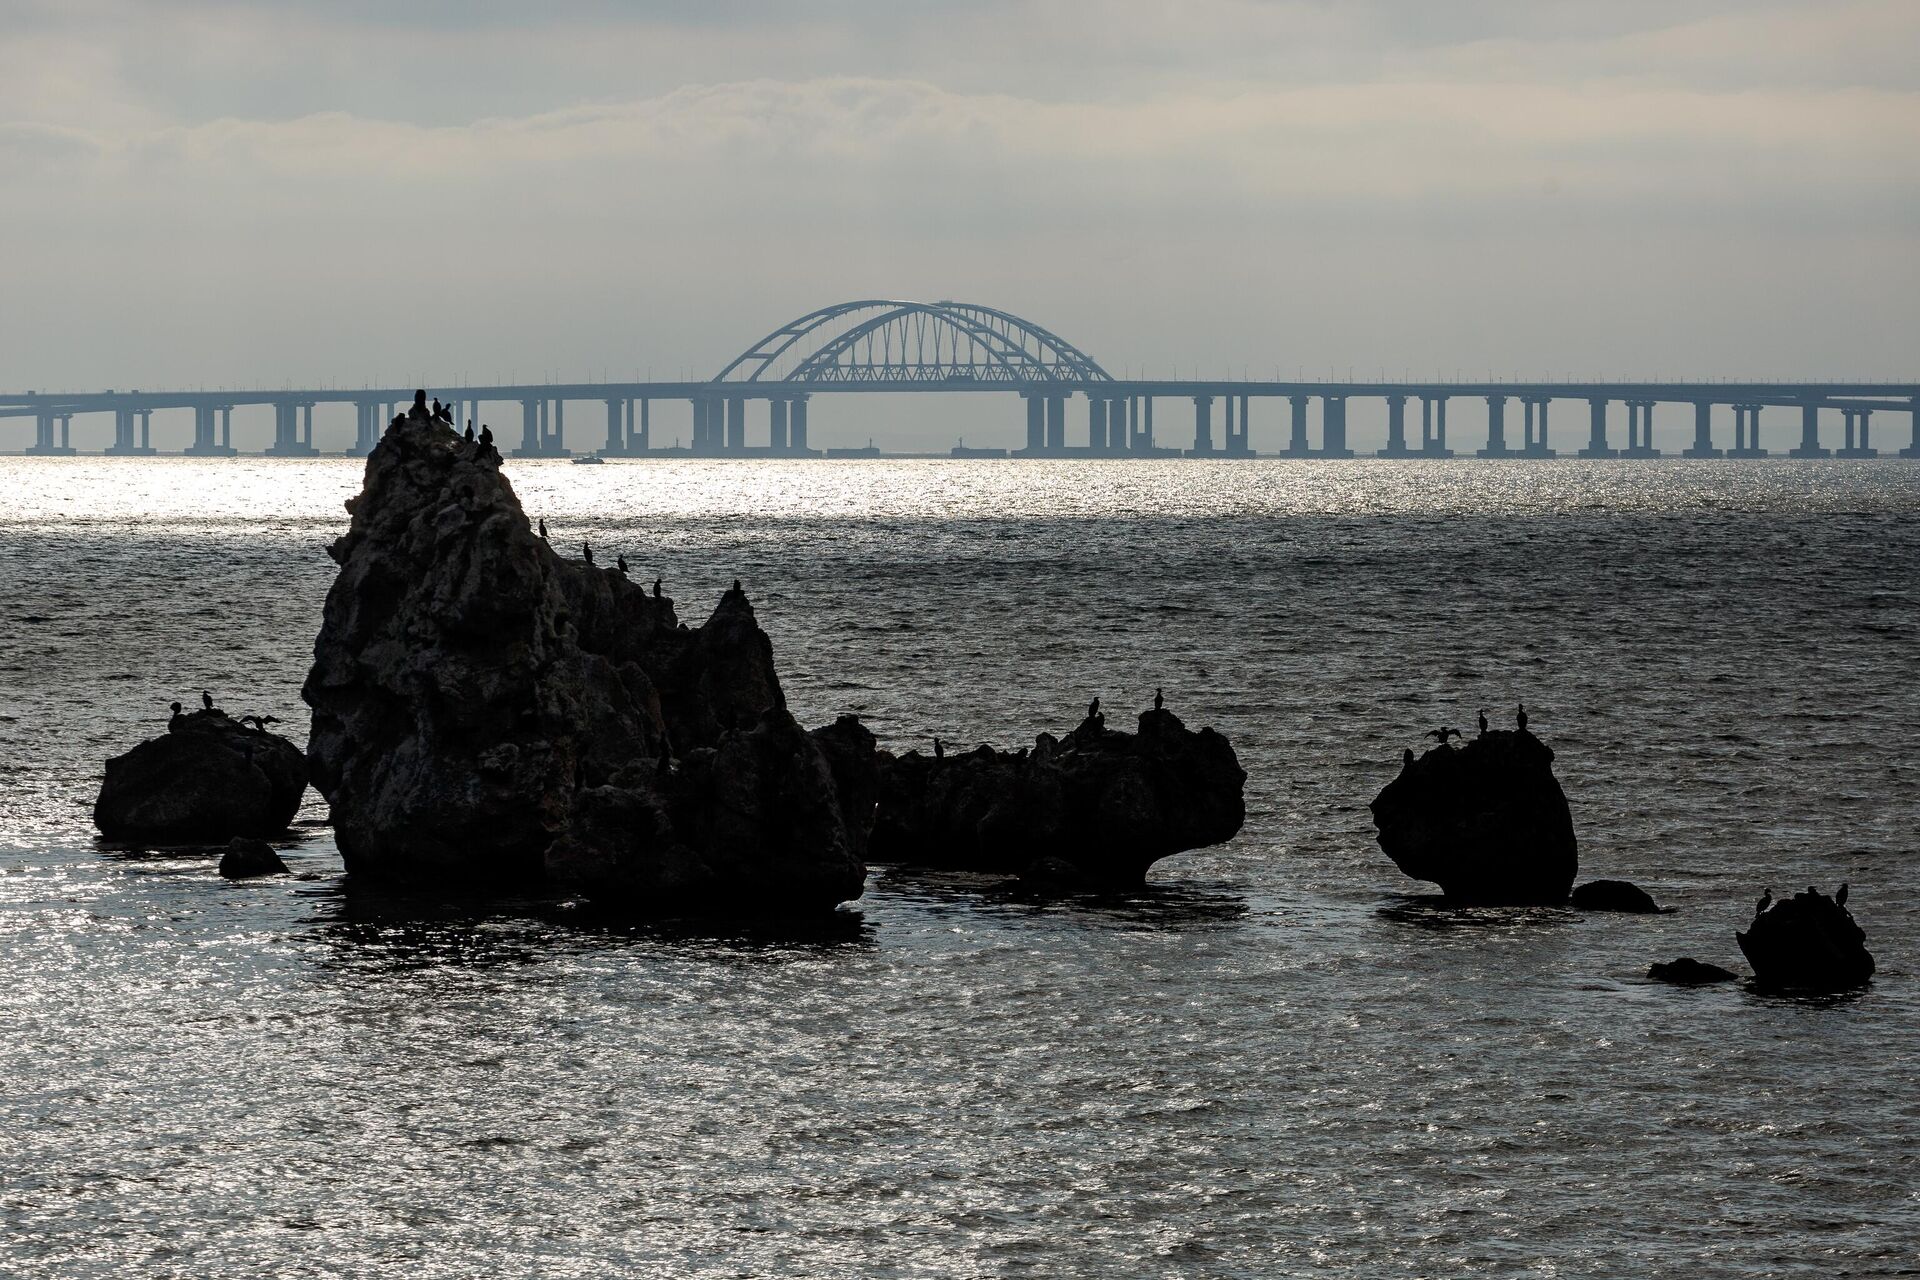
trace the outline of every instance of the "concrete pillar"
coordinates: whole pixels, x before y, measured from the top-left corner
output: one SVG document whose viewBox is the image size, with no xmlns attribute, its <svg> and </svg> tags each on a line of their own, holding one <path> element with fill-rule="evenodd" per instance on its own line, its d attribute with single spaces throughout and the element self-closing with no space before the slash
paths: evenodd
<svg viewBox="0 0 1920 1280">
<path fill-rule="evenodd" d="M 1590 435 L 1588 445 L 1581 450 L 1579 456 L 1586 458 L 1610 458 L 1616 456 L 1616 452 L 1610 448 L 1608 441 L 1607 426 L 1608 401 L 1604 398 L 1593 398 L 1589 400 L 1590 420 Z"/>
<path fill-rule="evenodd" d="M 553 427 L 550 445 L 551 451 L 557 454 L 565 453 L 564 420 L 564 400 L 556 399 L 553 405 Z"/>
<path fill-rule="evenodd" d="M 1808 401 L 1802 404 L 1802 436 L 1800 445 L 1790 451 L 1790 456 L 1801 458 L 1822 458 L 1830 456 L 1830 451 L 1819 446 L 1818 421 L 1819 404 L 1815 401 Z M 1757 412 L 1754 416 L 1757 423 Z"/>
<path fill-rule="evenodd" d="M 1237 397 L 1230 395 L 1222 396 L 1223 405 L 1222 440 L 1222 450 L 1226 452 L 1237 452 L 1236 402 Z"/>
<path fill-rule="evenodd" d="M 776 397 L 769 400 L 769 444 L 772 451 L 777 454 L 786 452 L 788 448 L 788 401 Z"/>
<path fill-rule="evenodd" d="M 1237 425 L 1237 430 L 1230 439 L 1229 446 L 1232 452 L 1244 455 L 1251 454 L 1250 437 L 1250 396 L 1242 394 L 1239 398 Z"/>
<path fill-rule="evenodd" d="M 1696 401 L 1694 405 L 1695 419 L 1695 431 L 1692 446 L 1684 451 L 1683 456 L 1694 458 L 1713 458 L 1722 456 L 1722 451 L 1713 447 L 1711 435 L 1711 419 L 1712 403 L 1708 401 Z"/>
<path fill-rule="evenodd" d="M 1038 453 L 1045 448 L 1046 425 L 1045 416 L 1046 411 L 1044 398 L 1036 392 L 1023 393 L 1026 413 L 1026 450 L 1031 453 Z"/>
<path fill-rule="evenodd" d="M 1288 444 L 1284 452 L 1288 456 L 1300 457 L 1309 456 L 1311 451 L 1308 435 L 1308 409 L 1311 397 L 1304 395 L 1289 396 L 1290 408 L 1290 431 Z"/>
<path fill-rule="evenodd" d="M 1911 425 L 1910 430 L 1911 434 L 1909 446 L 1901 450 L 1901 457 L 1920 459 L 1920 395 L 1910 399 L 1909 411 Z"/>
<path fill-rule="evenodd" d="M 231 436 L 231 420 L 232 406 L 224 406 L 220 409 L 221 423 L 221 445 L 223 449 L 232 451 Z"/>
<path fill-rule="evenodd" d="M 141 422 L 140 435 L 140 446 L 144 452 L 152 453 L 153 449 L 150 438 L 150 428 L 151 410 L 141 410 L 140 415 Z"/>
<path fill-rule="evenodd" d="M 1210 454 L 1213 450 L 1212 441 L 1212 405 L 1213 397 L 1203 395 L 1193 396 L 1195 430 L 1194 435 L 1194 444 L 1191 452 L 1198 455 Z"/>
<path fill-rule="evenodd" d="M 626 400 L 617 398 L 609 398 L 605 400 L 606 421 L 606 439 L 602 453 L 618 455 L 626 452 L 626 427 L 625 420 Z"/>
<path fill-rule="evenodd" d="M 1087 401 L 1088 411 L 1088 438 L 1090 451 L 1095 453 L 1104 452 L 1107 447 L 1107 436 L 1108 400 L 1090 394 Z"/>
<path fill-rule="evenodd" d="M 1137 446 L 1138 430 L 1139 398 L 1135 396 L 1128 396 L 1122 402 L 1123 421 L 1121 425 L 1121 439 L 1116 447 L 1123 452 L 1130 452 Z"/>
<path fill-rule="evenodd" d="M 1523 451 L 1526 456 L 1538 458 L 1555 456 L 1555 452 L 1548 444 L 1549 399 L 1545 397 L 1525 397 L 1525 443 Z"/>
<path fill-rule="evenodd" d="M 1379 457 L 1401 457 L 1410 456 L 1412 451 L 1407 447 L 1405 427 L 1405 408 L 1407 396 L 1402 395 L 1389 395 L 1386 399 L 1388 410 L 1388 441 L 1385 447 L 1377 451 Z M 1423 446 L 1425 442 L 1425 424 L 1423 424 Z"/>
<path fill-rule="evenodd" d="M 1154 414 L 1154 397 L 1149 395 L 1144 398 L 1142 410 L 1142 436 L 1137 446 L 1150 451 L 1155 447 L 1153 418 Z M 1920 403 L 1916 403 L 1915 416 L 1916 424 L 1920 424 Z M 1920 447 L 1920 425 L 1915 426 L 1916 445 Z"/>
<path fill-rule="evenodd" d="M 745 452 L 745 399 L 731 396 L 725 403 L 725 450 L 730 453 Z"/>
<path fill-rule="evenodd" d="M 650 400 L 643 398 L 638 401 L 638 426 L 637 437 L 631 433 L 631 411 L 630 414 L 629 451 L 644 453 L 650 450 Z"/>
<path fill-rule="evenodd" d="M 1347 399 L 1343 396 L 1327 396 L 1322 398 L 1322 446 L 1319 456 L 1330 457 L 1352 457 L 1354 452 L 1347 446 L 1346 419 Z"/>
<path fill-rule="evenodd" d="M 1447 412 L 1449 397 L 1441 396 L 1438 401 L 1436 413 L 1436 421 L 1438 452 L 1441 456 L 1452 456 L 1452 452 L 1447 445 Z"/>
<path fill-rule="evenodd" d="M 1486 447 L 1478 451 L 1479 457 L 1507 457 L 1511 452 L 1506 446 L 1504 434 L 1504 419 L 1505 407 L 1508 397 L 1504 395 L 1488 395 L 1486 399 L 1488 410 L 1488 442 Z"/>
<path fill-rule="evenodd" d="M 70 442 L 70 428 L 71 414 L 60 416 L 60 449 L 63 454 L 70 454 L 74 452 Z"/>
<path fill-rule="evenodd" d="M 1870 424 L 1871 410 L 1860 408 L 1844 410 L 1846 426 L 1846 447 L 1836 452 L 1835 456 L 1855 458 L 1871 458 L 1877 456 L 1877 451 L 1870 444 Z"/>
<path fill-rule="evenodd" d="M 229 448 L 220 444 L 217 437 L 217 409 L 211 405 L 202 403 L 194 406 L 195 418 L 195 429 L 194 444 L 185 452 L 195 456 L 222 456 L 230 452 Z"/>
</svg>

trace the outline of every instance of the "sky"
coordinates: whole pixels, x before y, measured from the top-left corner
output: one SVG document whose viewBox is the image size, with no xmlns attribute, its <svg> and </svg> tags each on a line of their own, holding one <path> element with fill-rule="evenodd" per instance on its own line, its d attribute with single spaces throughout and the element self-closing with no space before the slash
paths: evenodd
<svg viewBox="0 0 1920 1280">
<path fill-rule="evenodd" d="M 325 385 L 711 375 L 761 334 L 812 308 L 855 297 L 952 298 L 1004 307 L 1060 332 L 1117 374 L 1920 378 L 1920 5 L 1910 0 L 1340 0 L 976 0 L 435 2 L 0 0 L 0 390 Z M 814 443 L 948 441 L 971 424 L 978 443 L 1018 443 L 1019 405 L 944 397 L 939 404 L 815 404 Z"/>
</svg>

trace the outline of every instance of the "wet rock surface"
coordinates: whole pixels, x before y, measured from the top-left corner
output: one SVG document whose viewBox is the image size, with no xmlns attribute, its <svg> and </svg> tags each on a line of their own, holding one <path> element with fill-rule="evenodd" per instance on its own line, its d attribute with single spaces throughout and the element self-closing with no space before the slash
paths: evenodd
<svg viewBox="0 0 1920 1280">
<path fill-rule="evenodd" d="M 1054 888 L 1138 886 L 1153 863 L 1172 854 L 1225 842 L 1238 832 L 1244 820 L 1244 773 L 1226 737 L 1209 728 L 1191 731 L 1171 712 L 1160 708 L 1141 713 L 1135 734 L 1105 728 L 1104 717 L 1091 716 L 1062 740 L 1041 733 L 1033 747 L 1009 752 L 985 746 L 935 759 L 913 750 L 897 757 L 880 752 L 878 807 L 869 852 L 872 861 L 1017 875 L 1030 884 Z"/>
<path fill-rule="evenodd" d="M 219 843 L 237 836 L 266 837 L 285 831 L 297 811 L 308 782 L 307 758 L 293 742 L 272 733 L 250 728 L 214 709 L 176 716 L 166 734 L 140 743 L 127 753 L 106 761 L 105 777 L 93 810 L 94 825 L 110 840 L 174 844 Z"/>
<path fill-rule="evenodd" d="M 287 873 L 288 869 L 272 845 L 263 840 L 237 836 L 229 842 L 219 864 L 219 875 L 229 879 L 246 879 Z"/>
<path fill-rule="evenodd" d="M 1660 914 L 1663 910 L 1651 896 L 1631 882 L 1611 879 L 1601 879 L 1578 885 L 1571 893 L 1569 905 L 1578 910 L 1635 914 Z"/>
<path fill-rule="evenodd" d="M 860 894 L 865 872 L 822 749 L 787 713 L 768 641 L 738 583 L 697 629 L 681 624 L 672 599 L 649 594 L 617 571 L 560 556 L 533 530 L 493 452 L 466 443 L 440 422 L 408 421 L 393 425 L 371 455 L 349 530 L 329 551 L 339 565 L 303 694 L 314 711 L 309 753 L 316 785 L 330 800 L 336 839 L 353 878 L 467 893 L 536 890 L 577 891 L 645 913 L 826 910 Z"/>
<path fill-rule="evenodd" d="M 1844 991 L 1867 984 L 1875 971 L 1875 960 L 1864 944 L 1864 932 L 1845 907 L 1845 887 L 1833 898 L 1812 887 L 1758 911 L 1746 931 L 1735 936 L 1754 971 L 1755 986 L 1765 989 L 1820 991 Z"/>
<path fill-rule="evenodd" d="M 1648 977 L 1654 980 L 1682 986 L 1706 985 L 1738 980 L 1737 974 L 1720 966 L 1697 960 L 1691 957 L 1682 957 L 1670 962 L 1656 962 L 1649 968 Z"/>
<path fill-rule="evenodd" d="M 1577 846 L 1568 802 L 1552 771 L 1553 751 L 1526 729 L 1488 731 L 1458 747 L 1441 745 L 1410 761 L 1370 804 L 1380 847 L 1411 878 L 1437 883 L 1448 898 L 1480 904 L 1555 905 L 1566 904 L 1577 869 Z"/>
</svg>

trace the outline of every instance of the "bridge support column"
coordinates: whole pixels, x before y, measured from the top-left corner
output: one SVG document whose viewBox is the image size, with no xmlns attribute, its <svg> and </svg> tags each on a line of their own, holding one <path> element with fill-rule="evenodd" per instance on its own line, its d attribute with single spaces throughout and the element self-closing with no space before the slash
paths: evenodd
<svg viewBox="0 0 1920 1280">
<path fill-rule="evenodd" d="M 1103 398 L 1090 394 L 1087 399 L 1088 411 L 1088 449 L 1095 454 L 1105 452 L 1108 446 L 1108 438 L 1107 434 L 1109 402 Z"/>
<path fill-rule="evenodd" d="M 1150 451 L 1155 448 L 1153 419 L 1154 415 L 1154 396 L 1143 396 L 1142 415 L 1142 438 L 1135 446 Z M 1916 427 L 1915 432 L 1916 444 L 1920 446 L 1920 405 L 1916 405 L 1915 413 Z"/>
<path fill-rule="evenodd" d="M 313 445 L 313 427 L 312 422 L 315 405 L 311 402 L 306 402 L 301 406 L 302 412 L 302 442 L 308 454 L 317 453 Z"/>
<path fill-rule="evenodd" d="M 1909 446 L 1899 451 L 1902 457 L 1920 459 L 1920 396 L 1915 396 L 1910 402 L 1909 410 L 1911 418 L 1911 437 Z"/>
<path fill-rule="evenodd" d="M 221 445 L 230 454 L 235 452 L 231 442 L 231 422 L 232 406 L 221 406 L 220 414 Z"/>
<path fill-rule="evenodd" d="M 621 455 L 626 451 L 626 430 L 625 415 L 627 402 L 620 398 L 607 398 L 605 404 L 606 441 L 600 452 L 604 455 Z"/>
<path fill-rule="evenodd" d="M 70 415 L 43 413 L 36 416 L 36 429 L 35 444 L 25 452 L 31 456 L 68 456 L 77 452 L 71 447 L 69 429 Z"/>
<path fill-rule="evenodd" d="M 1227 397 L 1230 409 L 1225 451 L 1236 456 L 1250 456 L 1250 396 Z M 1231 412 L 1233 403 L 1237 399 L 1237 414 Z"/>
<path fill-rule="evenodd" d="M 1605 398 L 1593 398 L 1588 400 L 1590 415 L 1589 429 L 1590 433 L 1588 445 L 1581 449 L 1578 456 L 1585 458 L 1611 458 L 1618 455 L 1608 444 L 1607 420 L 1608 402 Z"/>
<path fill-rule="evenodd" d="M 1756 458 L 1768 456 L 1768 451 L 1759 445 L 1758 420 L 1759 405 L 1736 404 L 1731 406 L 1735 422 L 1735 432 L 1734 447 L 1726 451 L 1725 456 L 1732 458 Z"/>
<path fill-rule="evenodd" d="M 151 411 L 123 408 L 115 411 L 115 440 L 113 446 L 105 451 L 108 455 L 126 456 L 150 455 L 154 451 L 145 445 L 141 437 L 145 434 L 144 424 Z M 137 435 L 136 419 L 143 425 Z"/>
<path fill-rule="evenodd" d="M 269 456 L 306 456 L 313 453 L 311 446 L 303 442 L 300 435 L 300 404 L 288 401 L 276 401 L 273 406 L 275 415 L 275 437 L 273 445 L 266 451 Z"/>
<path fill-rule="evenodd" d="M 1204 395 L 1193 396 L 1194 414 L 1194 444 L 1190 454 L 1198 456 L 1210 455 L 1213 451 L 1212 440 L 1212 407 L 1213 397 Z"/>
<path fill-rule="evenodd" d="M 1290 430 L 1288 443 L 1284 451 L 1285 456 L 1296 457 L 1310 456 L 1312 452 L 1308 437 L 1308 413 L 1311 397 L 1303 395 L 1289 396 L 1290 410 Z"/>
<path fill-rule="evenodd" d="M 725 402 L 725 435 L 724 448 L 729 453 L 743 453 L 745 449 L 745 399 L 734 396 Z"/>
<path fill-rule="evenodd" d="M 1488 410 L 1488 442 L 1486 447 L 1478 451 L 1478 456 L 1485 458 L 1510 456 L 1511 452 L 1505 443 L 1504 430 L 1504 419 L 1505 407 L 1508 397 L 1504 395 L 1488 395 L 1486 399 Z"/>
<path fill-rule="evenodd" d="M 1420 452 L 1423 456 L 1436 457 L 1451 457 L 1453 452 L 1446 445 L 1445 419 L 1447 400 L 1445 396 L 1422 395 L 1422 442 Z"/>
<path fill-rule="evenodd" d="M 1628 410 L 1628 447 L 1622 451 L 1621 457 L 1636 458 L 1652 458 L 1661 456 L 1659 450 L 1652 446 L 1653 412 L 1654 402 L 1645 400 L 1631 400 L 1625 402 Z"/>
<path fill-rule="evenodd" d="M 1693 445 L 1683 452 L 1683 456 L 1691 458 L 1716 458 L 1722 456 L 1722 451 L 1713 446 L 1711 432 L 1711 419 L 1712 403 L 1707 401 L 1696 401 L 1694 405 L 1695 417 L 1695 429 Z"/>
<path fill-rule="evenodd" d="M 788 402 L 776 396 L 768 401 L 769 417 L 769 448 L 775 455 L 788 452 L 789 425 Z"/>
<path fill-rule="evenodd" d="M 1223 406 L 1222 439 L 1222 452 L 1230 454 L 1237 452 L 1239 436 L 1236 414 L 1238 397 L 1229 394 L 1222 397 Z"/>
<path fill-rule="evenodd" d="M 1046 398 L 1046 424 L 1045 449 L 1053 454 L 1065 449 L 1065 432 L 1066 402 L 1063 396 L 1051 395 Z"/>
<path fill-rule="evenodd" d="M 650 449 L 650 400 L 643 398 L 638 401 L 638 427 L 636 436 L 631 430 L 632 418 L 632 406 L 630 401 L 629 414 L 630 429 L 629 452 L 647 453 Z"/>
<path fill-rule="evenodd" d="M 1327 396 L 1322 398 L 1322 447 L 1318 455 L 1323 457 L 1346 458 L 1354 457 L 1354 451 L 1347 445 L 1347 398 L 1343 396 Z"/>
<path fill-rule="evenodd" d="M 542 442 L 542 424 L 544 416 L 543 402 L 532 399 L 522 400 L 523 432 L 522 446 L 514 452 L 516 457 L 540 457 Z"/>
<path fill-rule="evenodd" d="M 1385 447 L 1377 451 L 1377 457 L 1410 457 L 1412 452 L 1407 446 L 1405 424 L 1405 409 L 1407 397 L 1403 395 L 1389 395 L 1386 399 L 1388 410 L 1388 440 Z M 1423 444 L 1425 431 L 1423 427 Z"/>
<path fill-rule="evenodd" d="M 1790 456 L 1798 458 L 1822 458 L 1830 456 L 1830 451 L 1820 446 L 1818 435 L 1818 421 L 1819 405 L 1817 401 L 1809 401 L 1802 404 L 1802 436 L 1800 445 L 1790 450 Z M 1758 415 L 1756 405 L 1754 416 L 1756 424 Z"/>
<path fill-rule="evenodd" d="M 1024 403 L 1026 420 L 1026 440 L 1025 451 L 1035 455 L 1045 448 L 1045 402 L 1043 397 L 1034 392 L 1023 392 L 1022 397 Z"/>
<path fill-rule="evenodd" d="M 155 451 L 151 444 L 150 433 L 150 421 L 153 410 L 141 410 L 140 446 L 144 452 L 151 453 Z"/>
<path fill-rule="evenodd" d="M 1525 442 L 1523 448 L 1524 456 L 1536 458 L 1549 458 L 1557 455 L 1548 443 L 1549 398 L 1540 396 L 1524 397 L 1525 415 Z"/>
<path fill-rule="evenodd" d="M 1849 409 L 1844 411 L 1846 423 L 1846 448 L 1834 452 L 1836 457 L 1857 458 L 1872 458 L 1878 456 L 1878 450 L 1871 446 L 1869 437 L 1871 409 Z"/>
<path fill-rule="evenodd" d="M 809 452 L 807 433 L 807 415 L 808 397 L 801 395 L 792 398 L 789 403 L 788 417 L 789 435 L 789 447 L 794 453 L 803 454 Z"/>
<path fill-rule="evenodd" d="M 213 405 L 201 404 L 195 406 L 195 441 L 185 452 L 192 456 L 229 456 L 233 450 L 220 444 L 217 435 L 217 410 Z"/>
</svg>

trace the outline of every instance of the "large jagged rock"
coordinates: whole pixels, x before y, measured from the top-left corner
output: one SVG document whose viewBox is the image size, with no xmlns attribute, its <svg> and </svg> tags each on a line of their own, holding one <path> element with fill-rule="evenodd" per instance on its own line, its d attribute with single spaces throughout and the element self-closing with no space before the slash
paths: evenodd
<svg viewBox="0 0 1920 1280">
<path fill-rule="evenodd" d="M 269 837 L 285 831 L 297 811 L 308 782 L 307 761 L 297 745 L 277 735 L 247 727 L 214 709 L 174 716 L 167 734 L 142 742 L 127 753 L 106 761 L 105 778 L 92 813 L 96 826 L 108 839 L 166 844 L 223 843 L 235 837 Z"/>
<path fill-rule="evenodd" d="M 1551 768 L 1553 751 L 1527 730 L 1490 730 L 1458 747 L 1440 746 L 1411 761 L 1371 802 L 1379 845 L 1407 876 L 1437 883 L 1448 898 L 1481 904 L 1565 904 L 1577 870 L 1577 845 L 1567 800 Z"/>
<path fill-rule="evenodd" d="M 1755 985 L 1765 989 L 1834 992 L 1866 985 L 1875 972 L 1875 960 L 1864 944 L 1864 932 L 1844 906 L 1845 890 L 1835 899 L 1810 887 L 1803 893 L 1772 903 L 1768 910 L 1757 912 L 1746 932 L 1736 933 L 1736 940 L 1753 968 Z"/>
<path fill-rule="evenodd" d="M 935 760 L 912 751 L 896 758 L 880 752 L 879 804 L 868 855 L 872 860 L 976 871 L 1015 873 L 1037 884 L 1138 887 L 1152 863 L 1171 854 L 1224 842 L 1237 833 L 1244 820 L 1244 772 L 1226 738 L 1210 728 L 1190 732 L 1171 711 L 1152 710 L 1140 715 L 1137 735 L 1105 729 L 1103 718 L 1090 718 L 1061 741 L 1042 733 L 1033 748 L 1004 753 L 989 746 Z"/>
<path fill-rule="evenodd" d="M 865 873 L 822 752 L 786 711 L 768 640 L 737 583 L 699 629 L 679 623 L 672 599 L 651 596 L 616 571 L 559 556 L 532 529 L 493 452 L 465 443 L 443 424 L 412 420 L 393 425 L 369 458 L 363 492 L 349 503 L 351 528 L 329 551 L 342 569 L 329 594 L 304 697 L 315 710 L 309 752 L 315 783 L 331 803 L 336 838 L 352 877 L 463 892 L 576 890 L 644 912 L 821 911 L 860 895 Z"/>
</svg>

